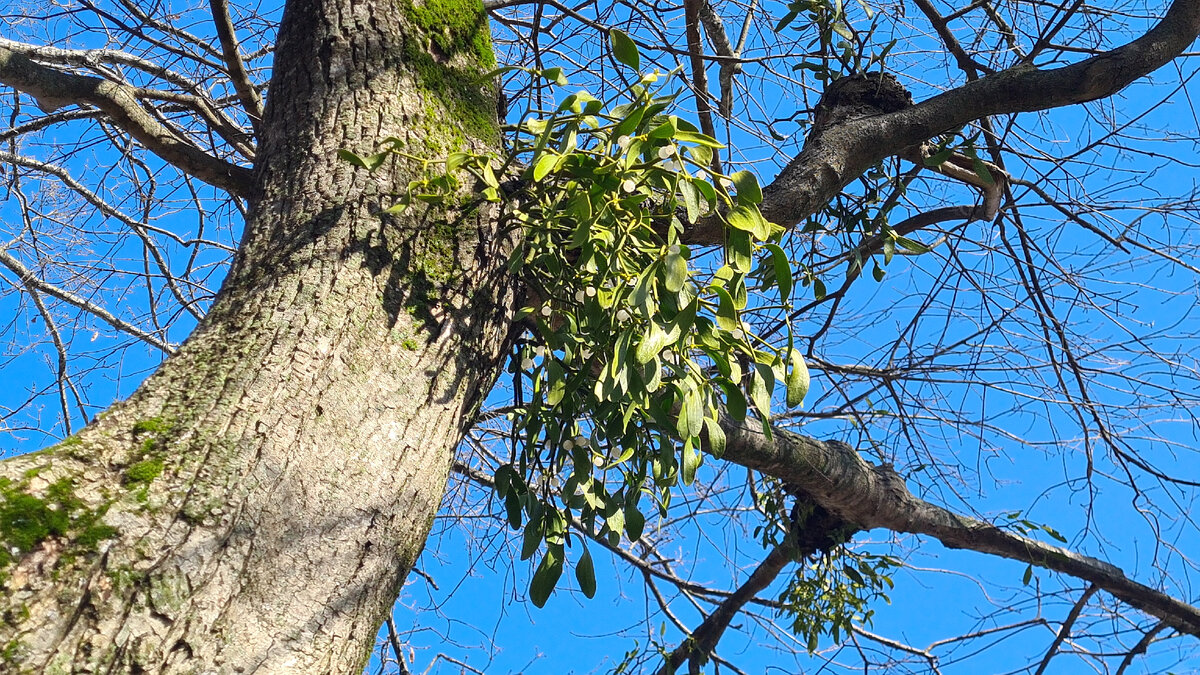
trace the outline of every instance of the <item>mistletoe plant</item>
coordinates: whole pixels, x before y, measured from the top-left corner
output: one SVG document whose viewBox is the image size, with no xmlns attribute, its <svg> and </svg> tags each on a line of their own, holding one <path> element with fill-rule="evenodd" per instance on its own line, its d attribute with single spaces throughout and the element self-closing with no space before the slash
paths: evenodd
<svg viewBox="0 0 1200 675">
<path fill-rule="evenodd" d="M 808 388 L 809 372 L 790 338 L 780 349 L 754 334 L 748 315 L 771 310 L 787 316 L 791 306 L 793 267 L 777 241 L 783 230 L 765 220 L 758 208 L 763 192 L 748 170 L 725 176 L 711 171 L 713 151 L 724 146 L 669 111 L 674 96 L 663 93 L 658 72 L 644 74 L 628 89 L 626 102 L 611 106 L 583 91 L 572 93 L 547 117 L 527 119 L 516 126 L 507 158 L 459 152 L 437 162 L 424 160 L 426 178 L 413 182 L 390 210 L 396 212 L 424 203 L 448 204 L 473 185 L 480 199 L 504 203 L 502 219 L 522 234 L 510 257 L 510 269 L 525 281 L 531 302 L 518 313 L 532 333 L 510 362 L 518 404 L 514 408 L 512 459 L 495 472 L 495 488 L 513 528 L 524 528 L 523 560 L 545 549 L 531 584 L 531 600 L 542 607 L 561 575 L 573 527 L 618 546 L 622 538 L 638 541 L 644 530 L 643 496 L 665 514 L 676 483 L 691 484 L 705 452 L 719 458 L 726 445 L 720 415 L 743 421 L 752 412 L 766 425 L 777 383 L 784 382 L 788 407 L 800 405 Z M 684 223 L 719 217 L 727 227 L 721 263 L 704 266 L 683 241 Z M 637 71 L 641 57 L 627 35 L 614 30 L 610 35 L 617 60 Z M 583 541 L 575 571 L 581 589 L 590 597 L 595 593 L 594 567 Z M 492 74 L 521 69 L 561 87 L 568 84 L 560 69 L 532 70 L 509 67 Z M 497 177 L 521 165 L 519 188 L 505 193 Z M 347 160 L 373 170 L 392 150 L 364 158 L 344 151 Z M 752 307 L 749 290 L 775 291 L 771 299 L 756 296 Z"/>
</svg>

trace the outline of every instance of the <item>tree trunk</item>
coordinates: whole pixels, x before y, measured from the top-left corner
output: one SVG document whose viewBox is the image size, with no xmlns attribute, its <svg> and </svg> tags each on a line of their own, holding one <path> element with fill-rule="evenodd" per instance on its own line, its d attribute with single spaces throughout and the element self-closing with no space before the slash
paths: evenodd
<svg viewBox="0 0 1200 675">
<path fill-rule="evenodd" d="M 299 0 L 286 4 L 255 171 L 256 185 L 241 249 L 213 309 L 187 343 L 131 397 L 61 445 L 0 464 L 0 579 L 0 672 L 360 672 L 378 629 L 422 547 L 444 490 L 452 453 L 499 369 L 511 317 L 513 285 L 504 273 L 505 248 L 488 209 L 430 210 L 383 218 L 376 213 L 421 170 L 418 162 L 388 162 L 373 176 L 335 157 L 341 147 L 366 154 L 380 138 L 391 137 L 409 154 L 431 157 L 459 148 L 487 149 L 498 141 L 493 92 L 472 82 L 495 63 L 479 0 L 390 0 Z"/>
</svg>

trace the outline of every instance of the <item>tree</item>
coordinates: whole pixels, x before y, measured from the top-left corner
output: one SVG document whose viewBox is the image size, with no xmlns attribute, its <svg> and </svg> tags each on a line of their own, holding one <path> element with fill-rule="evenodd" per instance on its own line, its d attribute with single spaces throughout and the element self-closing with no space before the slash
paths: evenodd
<svg viewBox="0 0 1200 675">
<path fill-rule="evenodd" d="M 246 50 L 238 39 L 270 33 L 274 18 L 211 0 L 202 23 L 189 11 L 119 0 L 108 8 L 86 3 L 60 14 L 28 6 L 9 20 L 25 41 L 0 41 L 0 83 L 11 89 L 7 187 L 22 220 L 0 260 L 43 326 L 52 352 L 64 440 L 44 450 L 7 459 L 0 469 L 5 659 L 25 670 L 348 672 L 357 671 L 427 536 L 458 446 L 530 322 L 524 309 L 548 302 L 538 269 L 509 265 L 531 230 L 513 229 L 500 204 L 521 207 L 532 186 L 518 168 L 495 179 L 485 200 L 459 192 L 425 161 L 458 153 L 480 171 L 505 150 L 493 84 L 479 77 L 496 66 L 484 6 L 461 0 L 286 1 L 274 40 Z M 574 50 L 584 72 L 615 81 L 638 73 L 603 66 L 612 25 L 627 28 L 611 35 L 617 60 L 637 71 L 639 49 L 667 61 L 684 56 L 699 129 L 707 137 L 772 139 L 773 127 L 741 130 L 740 121 L 773 115 L 754 102 L 751 68 L 823 90 L 803 146 L 761 192 L 750 174 L 733 173 L 731 209 L 752 208 L 788 232 L 787 271 L 817 296 L 796 315 L 809 322 L 804 355 L 844 396 L 777 419 L 773 433 L 758 419 L 713 407 L 713 424 L 686 426 L 662 447 L 700 437 L 709 453 L 724 436 L 723 462 L 747 467 L 773 480 L 776 525 L 792 531 L 772 549 L 756 576 L 708 617 L 667 659 L 699 669 L 741 607 L 800 555 L 832 554 L 855 532 L 875 528 L 934 537 L 944 544 L 1022 561 L 1085 581 L 1180 634 L 1200 635 L 1198 609 L 1107 563 L 1034 538 L 1028 518 L 1003 526 L 922 500 L 905 483 L 950 489 L 943 457 L 928 481 L 911 475 L 934 409 L 923 397 L 906 400 L 949 354 L 979 359 L 992 352 L 953 347 L 1033 325 L 1047 370 L 1020 353 L 1037 377 L 987 376 L 990 362 L 964 361 L 965 385 L 1017 390 L 1018 407 L 1046 383 L 1082 433 L 1087 486 L 1117 470 L 1142 501 L 1153 497 L 1139 479 L 1171 492 L 1194 486 L 1158 467 L 1162 458 L 1121 435 L 1114 409 L 1147 406 L 1153 395 L 1187 397 L 1150 375 L 1117 373 L 1111 408 L 1098 401 L 1092 361 L 1046 286 L 1048 278 L 1072 279 L 1021 220 L 1042 201 L 1116 249 L 1139 249 L 1190 270 L 1176 253 L 1137 232 L 1107 233 L 1053 172 L 1033 181 L 1043 148 L 1019 146 L 1017 115 L 1102 100 L 1179 58 L 1200 32 L 1200 6 L 1176 0 L 1120 47 L 1105 44 L 1123 13 L 1078 2 L 1053 9 L 1012 7 L 1009 19 L 989 1 L 955 11 L 915 1 L 936 39 L 903 35 L 900 18 L 880 29 L 837 3 L 798 2 L 745 16 L 815 39 L 807 54 L 742 57 L 753 20 L 735 42 L 725 34 L 713 3 L 687 0 L 681 9 L 628 5 L 591 17 L 555 2 L 537 3 L 527 25 L 519 3 L 490 3 L 502 26 L 527 41 L 506 45 L 506 63 L 530 65 L 509 91 L 534 112 L 549 103 L 547 50 Z M 896 366 L 846 365 L 820 356 L 871 260 L 929 248 L 909 236 L 936 229 L 958 241 L 986 241 L 955 224 L 999 215 L 995 255 L 1006 255 L 1027 294 L 970 335 L 962 331 Z M 129 396 L 94 418 L 70 366 L 72 353 L 96 320 L 170 356 Z M 911 105 L 900 79 L 873 73 L 892 48 L 950 60 L 959 70 L 943 92 Z M 876 442 L 886 431 L 913 439 L 906 477 L 892 467 L 893 452 L 786 431 L 784 422 L 851 417 Z M 211 307 L 204 293 L 206 266 L 223 264 L 203 230 L 214 207 L 220 218 L 245 217 L 239 245 Z M 133 250 L 149 300 L 140 318 L 103 306 L 121 299 L 104 286 L 102 261 L 119 262 Z M 928 175 L 961 180 L 981 196 L 979 206 L 933 208 L 919 195 Z M 697 250 L 727 244 L 729 212 L 685 219 L 678 241 Z M 95 223 L 123 228 L 123 239 L 101 254 L 66 247 Z M 1179 360 L 1150 354 L 1156 335 L 1145 331 L 1128 342 L 1147 346 L 1139 361 L 1185 371 Z M 182 198 L 198 233 L 155 217 Z M 684 17 L 683 48 L 657 30 L 654 18 Z M 584 32 L 554 44 L 544 16 Z M 77 41 L 70 49 L 35 44 L 36 32 Z M 897 407 L 889 413 L 866 400 L 888 391 Z M 73 146 L 49 135 L 57 125 L 79 135 Z M 918 333 L 900 333 L 886 347 L 901 352 Z M 172 341 L 192 315 L 197 326 L 178 348 Z M 713 181 L 738 154 L 715 155 Z M 662 417 L 678 417 L 689 404 L 682 394 Z M 413 186 L 446 190 L 414 200 Z M 84 154 L 97 142 L 108 148 L 91 162 Z M 716 68 L 717 94 L 710 94 L 706 71 Z M 982 437 L 1001 431 L 980 418 Z M 755 36 L 775 50 L 788 41 Z M 90 279 L 72 268 L 91 262 Z"/>
</svg>

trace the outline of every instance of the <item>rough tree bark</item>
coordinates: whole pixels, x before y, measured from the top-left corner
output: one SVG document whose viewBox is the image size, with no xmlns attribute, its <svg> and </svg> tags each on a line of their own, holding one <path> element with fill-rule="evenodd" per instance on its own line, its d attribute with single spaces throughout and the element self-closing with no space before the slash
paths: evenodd
<svg viewBox="0 0 1200 675">
<path fill-rule="evenodd" d="M 461 146 L 484 150 L 498 143 L 493 93 L 470 84 L 493 63 L 483 12 L 478 0 L 292 0 L 287 3 L 252 176 L 179 142 L 118 85 L 47 68 L 0 44 L 0 82 L 32 95 L 46 110 L 71 103 L 91 104 L 164 160 L 248 200 L 250 215 L 235 263 L 214 307 L 191 338 L 134 395 L 62 445 L 0 463 L 0 669 L 36 672 L 356 672 L 421 547 L 443 491 L 452 453 L 499 368 L 509 334 L 516 287 L 503 273 L 505 238 L 495 231 L 493 215 L 470 204 L 381 220 L 377 210 L 418 168 L 396 160 L 372 177 L 335 158 L 340 147 L 364 152 L 387 136 L 416 155 L 435 156 Z M 1176 0 L 1158 27 L 1124 48 L 1049 72 L 1025 66 L 978 80 L 905 110 L 848 121 L 813 141 L 765 191 L 764 213 L 786 226 L 800 222 L 868 166 L 954 126 L 988 115 L 1067 105 L 1109 95 L 1180 54 L 1200 32 L 1200 4 Z M 1186 632 L 1200 633 L 1197 611 L 1127 580 L 1111 566 L 1004 533 L 914 499 L 893 471 L 868 466 L 851 448 L 780 433 L 772 439 L 729 422 L 726 459 L 779 476 L 849 523 L 932 535 L 951 545 L 1023 559 L 1087 579 Z M 691 230 L 693 242 L 720 241 L 719 230 L 709 222 Z"/>
<path fill-rule="evenodd" d="M 380 138 L 393 137 L 410 153 L 433 157 L 461 147 L 488 150 L 497 139 L 494 92 L 469 83 L 494 62 L 485 17 L 479 3 L 330 0 L 289 1 L 280 30 L 243 243 L 215 306 L 192 337 L 134 395 L 62 445 L 0 464 L 0 518 L 6 530 L 0 632 L 4 672 L 166 672 L 352 673 L 362 668 L 376 633 L 422 547 L 444 490 L 453 451 L 495 376 L 508 331 L 513 286 L 502 274 L 505 255 L 487 212 L 436 210 L 380 220 L 381 181 L 403 187 L 418 168 L 396 163 L 371 176 L 336 157 L 340 147 L 368 152 Z"/>
</svg>

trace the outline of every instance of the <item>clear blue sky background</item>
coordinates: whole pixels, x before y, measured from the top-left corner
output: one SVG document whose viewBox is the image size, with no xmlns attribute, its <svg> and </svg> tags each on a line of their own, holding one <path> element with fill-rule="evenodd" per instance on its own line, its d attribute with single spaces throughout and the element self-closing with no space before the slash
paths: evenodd
<svg viewBox="0 0 1200 675">
<path fill-rule="evenodd" d="M 607 673 L 635 643 L 643 647 L 666 621 L 648 596 L 640 575 L 592 545 L 600 591 L 592 601 L 577 593 L 569 571 L 545 609 L 536 609 L 523 597 L 535 562 L 516 562 L 519 539 L 497 517 L 440 520 L 417 568 L 438 585 L 412 574 L 394 616 L 403 641 L 414 649 L 413 672 L 423 672 L 435 654 L 446 653 L 486 673 Z M 1083 467 L 1078 446 L 1044 448 L 995 438 L 985 453 L 967 430 L 949 430 L 945 446 L 962 445 L 964 499 L 986 517 L 1016 510 L 1065 534 L 1073 548 L 1114 563 L 1139 580 L 1196 603 L 1185 555 L 1197 555 L 1196 527 L 1139 515 L 1131 492 L 1105 480 L 1098 495 L 1079 490 Z M 991 650 L 992 636 L 966 642 L 959 649 L 939 651 L 943 673 L 1017 673 L 1044 650 L 1081 589 L 1080 582 L 1065 580 L 1076 592 L 1033 609 L 1036 584 L 1055 589 L 1065 581 L 1038 570 L 1029 589 L 1020 582 L 1026 566 L 973 553 L 948 551 L 935 542 L 914 539 L 884 540 L 879 532 L 857 537 L 872 552 L 905 553 L 907 568 L 897 572 L 890 605 L 879 604 L 872 631 L 920 648 L 963 632 L 988 628 L 996 606 L 1016 606 L 1022 619 L 1042 615 L 1050 625 L 1030 626 Z M 1039 211 L 1049 244 L 1071 265 L 1103 269 L 1091 283 L 1128 295 L 1118 318 L 1156 336 L 1154 345 L 1190 362 L 1200 334 L 1200 318 L 1193 316 L 1198 276 L 1135 255 L 1113 254 L 1093 235 L 1073 227 L 1059 228 L 1048 211 Z M 938 274 L 944 258 L 937 252 L 918 258 L 897 258 L 882 284 L 860 279 L 844 313 L 871 326 L 860 342 L 839 347 L 838 360 L 875 359 L 873 345 L 887 341 L 897 329 L 892 311 L 920 294 Z M 701 515 L 671 544 L 687 564 L 681 575 L 732 591 L 764 553 L 750 537 L 727 528 L 721 513 Z M 1199 174 L 1155 159 L 1104 148 L 1092 156 L 1100 168 L 1082 181 L 1083 187 L 1102 196 L 1110 186 L 1123 185 L 1122 199 L 1193 192 Z M 144 346 L 115 352 L 120 341 L 101 325 L 69 336 L 112 367 L 92 374 L 82 382 L 93 410 L 130 393 L 160 358 Z M 825 659 L 854 662 L 853 653 L 828 652 L 812 658 L 777 652 L 762 628 L 747 620 L 724 638 L 718 652 L 749 673 L 768 672 L 821 672 Z M 53 349 L 10 344 L 0 366 L 0 415 L 52 383 Z M 0 451 L 9 455 L 45 446 L 64 431 L 44 424 L 55 417 L 54 396 L 40 396 L 37 405 L 5 419 L 0 429 Z M 1139 121 L 1145 128 L 1171 128 L 1184 136 L 1171 145 L 1153 146 L 1165 154 L 1196 155 L 1197 124 L 1187 85 Z M 1073 437 L 1074 422 L 1060 414 L 1027 409 L 991 420 L 1018 437 L 1037 442 Z M 1176 639 L 1155 648 L 1130 673 L 1200 672 L 1200 654 L 1192 641 Z M 1179 406 L 1151 412 L 1141 433 L 1187 448 L 1200 448 L 1195 421 Z M 1061 145 L 1057 155 L 1090 143 L 1088 123 L 1081 110 L 1061 110 L 1046 117 L 1043 126 Z M 1137 449 L 1184 478 L 1200 479 L 1200 464 L 1193 453 L 1173 451 L 1165 442 L 1134 440 Z M 967 415 L 995 414 L 1008 406 L 1001 393 L 944 385 Z M 1163 84 L 1142 83 L 1125 92 L 1111 107 L 1116 116 L 1130 118 L 1166 95 Z M 1196 224 L 1167 216 L 1143 224 L 1144 235 L 1195 240 Z M 777 169 L 749 141 L 735 146 L 764 183 Z M 1200 397 L 1196 380 L 1173 380 L 1137 362 L 1112 368 L 1147 370 L 1145 377 L 1173 383 L 1188 401 Z M 18 294 L 0 292 L 0 316 L 28 322 L 33 315 Z M 1064 318 L 1094 325 L 1096 339 L 1118 339 L 1113 324 L 1093 314 L 1071 313 Z M 846 424 L 826 422 L 807 425 L 803 432 L 822 437 L 855 438 Z M 1050 673 L 1096 672 L 1079 660 L 1066 654 L 1051 664 Z M 818 372 L 808 401 L 817 406 L 838 400 Z M 1194 502 L 1185 494 L 1159 490 L 1152 495 L 1186 514 Z M 185 210 L 170 218 L 172 230 L 194 232 L 199 221 Z M 103 255 L 140 258 L 140 245 L 117 241 Z M 10 199 L 0 207 L 4 228 L 17 227 L 19 205 Z M 702 616 L 683 601 L 672 604 L 684 624 L 696 625 Z M 145 296 L 117 299 L 128 317 L 142 313 Z M 965 508 L 946 490 L 922 495 L 956 509 Z M 178 343 L 191 328 L 191 321 L 177 321 L 170 337 Z M 1165 559 L 1170 578 L 1163 582 L 1148 556 Z M 1178 556 L 1150 545 L 1158 535 L 1181 551 Z M 974 223 L 971 236 L 994 239 L 988 224 Z M 484 515 L 499 512 L 476 492 L 473 501 Z M 670 649 L 682 635 L 669 626 L 661 640 Z M 1185 80 L 1196 71 L 1194 56 L 1179 67 Z M 1170 66 L 1158 79 L 1178 83 L 1181 75 Z M 1129 186 L 1109 166 L 1137 173 Z M 443 661 L 432 672 L 459 673 L 460 667 Z M 732 573 L 726 557 L 735 552 L 742 572 Z M 931 339 L 940 327 L 931 324 L 916 336 Z M 950 193 L 952 204 L 972 197 L 962 190 Z M 1144 625 L 1144 619 L 1124 608 L 1118 612 Z M 742 481 L 739 469 L 719 480 Z M 912 489 L 921 491 L 930 481 L 915 480 Z M 930 81 L 944 82 L 945 76 L 930 72 Z M 979 266 L 1004 264 L 980 258 Z M 903 440 L 885 439 L 893 449 Z M 1107 392 L 1117 402 L 1126 394 Z"/>
</svg>

